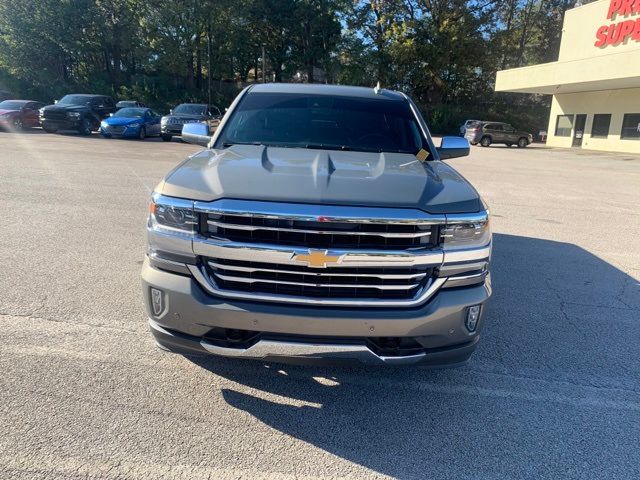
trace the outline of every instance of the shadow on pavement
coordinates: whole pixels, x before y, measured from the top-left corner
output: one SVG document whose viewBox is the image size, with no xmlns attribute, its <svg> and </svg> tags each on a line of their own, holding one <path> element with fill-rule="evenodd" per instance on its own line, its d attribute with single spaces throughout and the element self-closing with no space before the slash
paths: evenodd
<svg viewBox="0 0 640 480">
<path fill-rule="evenodd" d="M 498 234 L 494 238 L 493 280 L 494 292 L 480 347 L 467 367 L 449 370 L 294 366 L 213 358 L 190 358 L 204 369 L 257 391 L 252 395 L 229 388 L 221 392 L 227 404 L 248 413 L 274 429 L 381 474 L 402 478 L 639 478 L 640 458 L 637 453 L 640 418 L 640 383 L 637 368 L 640 304 L 637 281 L 581 248 L 571 244 Z"/>
</svg>

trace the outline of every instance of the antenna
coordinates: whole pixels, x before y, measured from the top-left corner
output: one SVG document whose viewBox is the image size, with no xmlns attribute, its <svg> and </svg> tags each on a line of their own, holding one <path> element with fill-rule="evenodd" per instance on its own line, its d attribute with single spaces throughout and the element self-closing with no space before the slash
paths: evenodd
<svg viewBox="0 0 640 480">
<path fill-rule="evenodd" d="M 379 80 L 374 88 L 374 92 L 377 96 L 381 90 L 381 87 L 380 82 Z"/>
</svg>

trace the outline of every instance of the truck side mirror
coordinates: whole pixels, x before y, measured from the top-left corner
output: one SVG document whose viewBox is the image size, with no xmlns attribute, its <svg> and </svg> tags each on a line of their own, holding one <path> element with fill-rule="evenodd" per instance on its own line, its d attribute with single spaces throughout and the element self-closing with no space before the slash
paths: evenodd
<svg viewBox="0 0 640 480">
<path fill-rule="evenodd" d="M 212 137 L 209 134 L 209 128 L 207 124 L 203 123 L 189 123 L 183 125 L 182 132 L 182 140 L 188 143 L 207 147 Z"/>
<path fill-rule="evenodd" d="M 442 138 L 440 146 L 437 151 L 441 160 L 449 159 L 468 156 L 470 152 L 470 146 L 468 141 L 466 138 L 458 137 L 448 136 Z"/>
</svg>

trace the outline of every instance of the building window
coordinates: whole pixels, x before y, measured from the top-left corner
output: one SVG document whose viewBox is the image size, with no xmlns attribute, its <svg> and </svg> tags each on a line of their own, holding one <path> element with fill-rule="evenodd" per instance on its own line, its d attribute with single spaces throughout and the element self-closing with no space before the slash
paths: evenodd
<svg viewBox="0 0 640 480">
<path fill-rule="evenodd" d="M 572 131 L 574 115 L 558 115 L 555 133 L 555 136 L 570 137 Z"/>
<path fill-rule="evenodd" d="M 611 119 L 611 114 L 595 114 L 593 120 L 591 132 L 591 137 L 600 138 L 607 138 L 609 131 Z"/>
<path fill-rule="evenodd" d="M 626 114 L 624 115 L 621 133 L 621 139 L 640 139 L 640 113 L 635 113 L 633 114 Z"/>
</svg>

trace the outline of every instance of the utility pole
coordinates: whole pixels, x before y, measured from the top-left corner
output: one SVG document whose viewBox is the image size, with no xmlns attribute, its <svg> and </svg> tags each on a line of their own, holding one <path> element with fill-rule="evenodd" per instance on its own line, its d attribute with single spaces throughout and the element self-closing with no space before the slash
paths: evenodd
<svg viewBox="0 0 640 480">
<path fill-rule="evenodd" d="M 265 48 L 266 44 L 262 42 L 262 83 L 266 83 L 266 67 Z"/>
<path fill-rule="evenodd" d="M 209 15 L 208 28 L 207 36 L 208 38 L 208 47 L 207 51 L 208 57 L 208 105 L 209 107 L 211 104 L 211 48 L 211 18 Z"/>
</svg>

